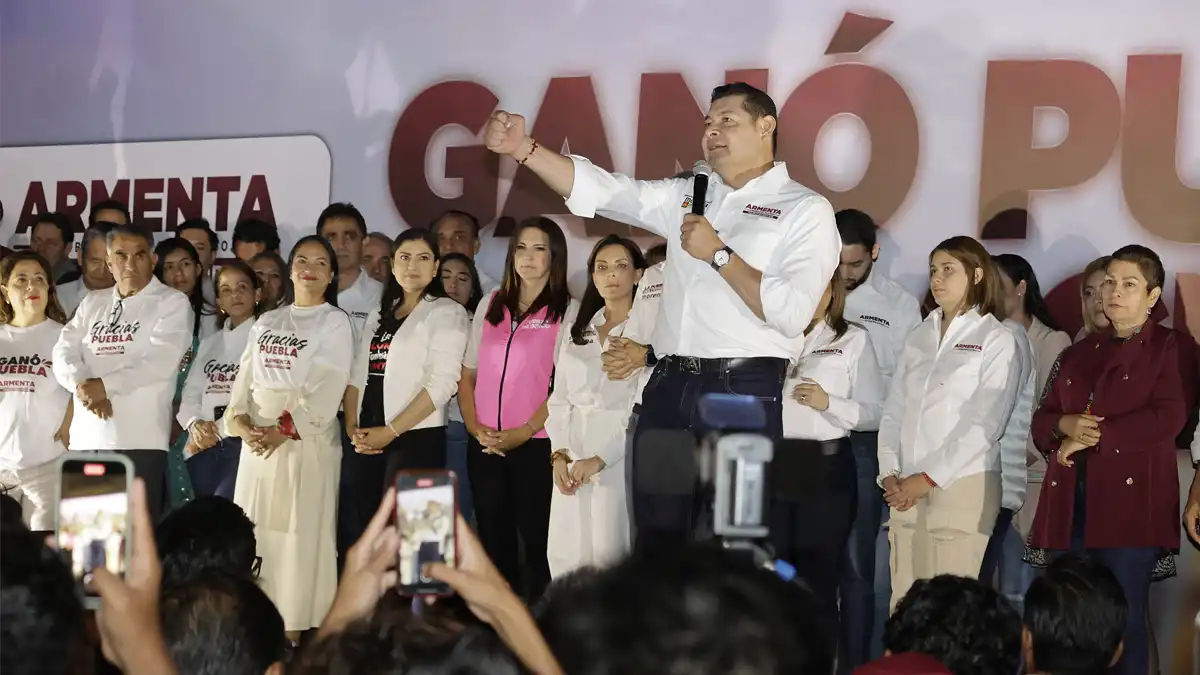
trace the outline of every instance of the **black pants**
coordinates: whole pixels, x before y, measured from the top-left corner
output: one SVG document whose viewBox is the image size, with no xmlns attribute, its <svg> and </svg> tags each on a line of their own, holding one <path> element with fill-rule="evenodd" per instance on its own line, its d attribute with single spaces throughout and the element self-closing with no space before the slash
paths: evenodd
<svg viewBox="0 0 1200 675">
<path fill-rule="evenodd" d="M 770 518 L 771 540 L 777 557 L 795 566 L 799 578 L 803 579 L 816 594 L 831 623 L 838 617 L 838 587 L 846 552 L 846 546 L 855 517 L 857 497 L 856 467 L 848 438 L 826 443 L 788 439 L 782 440 L 777 446 L 771 469 L 772 497 Z M 791 480 L 801 485 L 801 490 L 780 490 L 777 484 Z M 803 470 L 807 475 L 781 475 Z"/>
<path fill-rule="evenodd" d="M 394 483 L 396 472 L 406 470 L 444 470 L 446 466 L 446 426 L 411 430 L 399 436 L 385 447 L 384 455 L 386 459 L 384 490 Z"/>
<path fill-rule="evenodd" d="M 359 454 L 342 427 L 341 438 L 343 451 L 339 487 L 337 522 L 337 548 L 339 574 L 347 551 L 361 536 L 378 508 L 383 496 L 388 457 L 386 453 L 374 455 Z"/>
<path fill-rule="evenodd" d="M 783 359 L 750 359 L 720 367 L 710 366 L 715 360 L 701 358 L 699 372 L 691 372 L 685 367 L 686 361 L 668 357 L 658 363 L 644 390 L 635 428 L 631 464 L 634 479 L 631 486 L 634 524 L 638 543 L 645 543 L 648 537 L 658 541 L 687 538 L 693 530 L 695 510 L 695 492 L 684 485 L 678 494 L 648 493 L 643 483 L 645 477 L 652 475 L 695 475 L 695 455 L 690 453 L 691 466 L 669 466 L 683 460 L 679 452 L 663 448 L 667 438 L 663 431 L 682 431 L 692 434 L 705 432 L 696 406 L 705 395 L 715 393 L 753 396 L 763 405 L 766 414 L 764 434 L 777 442 L 782 436 L 782 390 L 788 363 Z"/>
<path fill-rule="evenodd" d="M 549 439 L 535 438 L 509 451 L 503 456 L 485 454 L 476 439 L 469 438 L 467 459 L 480 541 L 490 558 L 512 587 L 528 601 L 538 600 L 551 579 L 547 556 L 548 528 L 553 481 Z"/>
<path fill-rule="evenodd" d="M 147 504 L 152 522 L 157 523 L 168 507 L 167 498 L 167 469 L 168 453 L 161 450 L 121 450 L 116 452 L 129 458 L 133 463 L 135 477 L 142 478 L 145 484 L 146 490 Z"/>
</svg>

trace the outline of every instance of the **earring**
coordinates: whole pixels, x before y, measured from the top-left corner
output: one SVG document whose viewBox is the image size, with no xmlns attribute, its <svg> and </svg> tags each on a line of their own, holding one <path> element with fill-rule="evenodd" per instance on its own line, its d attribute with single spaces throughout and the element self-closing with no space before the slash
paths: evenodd
<svg viewBox="0 0 1200 675">
<path fill-rule="evenodd" d="M 1146 311 L 1147 316 L 1151 315 L 1152 311 L 1152 308 L 1148 308 Z"/>
</svg>

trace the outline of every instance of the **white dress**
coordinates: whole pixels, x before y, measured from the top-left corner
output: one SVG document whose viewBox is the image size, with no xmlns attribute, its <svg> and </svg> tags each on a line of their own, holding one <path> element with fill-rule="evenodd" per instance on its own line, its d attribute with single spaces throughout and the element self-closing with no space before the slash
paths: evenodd
<svg viewBox="0 0 1200 675">
<path fill-rule="evenodd" d="M 635 397 L 640 393 L 642 378 L 636 375 L 617 381 L 610 380 L 602 370 L 601 354 L 609 347 L 609 340 L 599 343 L 597 329 L 605 322 L 603 309 L 596 313 L 583 333 L 584 345 L 575 344 L 568 333 L 578 310 L 576 305 L 564 320 L 552 394 L 548 400 L 547 430 L 553 450 L 567 450 L 573 461 L 599 456 L 607 466 L 579 488 L 574 495 L 565 495 L 555 486 L 552 494 L 547 555 L 552 578 L 558 578 L 582 566 L 604 566 L 621 559 L 630 549 L 630 522 L 626 496 L 626 432 Z M 632 317 L 610 329 L 609 338 L 649 333 L 652 327 L 636 327 L 637 316 Z"/>
<path fill-rule="evenodd" d="M 291 413 L 300 441 L 287 441 L 267 458 L 256 455 L 245 445 L 238 469 L 234 500 L 255 524 L 258 552 L 262 559 L 260 584 L 279 610 L 289 631 L 302 631 L 319 625 L 331 605 L 337 586 L 336 557 L 336 511 L 342 449 L 336 415 L 349 378 L 354 347 L 351 321 L 344 311 L 327 304 L 314 307 L 287 306 L 264 314 L 254 325 L 240 365 L 225 420 L 247 413 L 255 425 L 273 426 L 285 410 Z"/>
</svg>

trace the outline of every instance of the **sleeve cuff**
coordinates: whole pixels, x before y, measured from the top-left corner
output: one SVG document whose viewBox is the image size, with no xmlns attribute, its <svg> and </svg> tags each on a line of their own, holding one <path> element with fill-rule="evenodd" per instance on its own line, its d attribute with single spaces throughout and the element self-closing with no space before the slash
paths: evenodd
<svg viewBox="0 0 1200 675">
<path fill-rule="evenodd" d="M 759 297 L 763 312 L 765 323 L 789 338 L 799 338 L 811 319 L 811 303 L 788 291 L 788 283 L 785 279 L 763 273 L 760 280 Z M 800 319 L 808 309 L 808 318 Z M 806 303 L 809 307 L 800 307 Z"/>
<path fill-rule="evenodd" d="M 591 175 L 591 165 L 589 161 L 580 157 L 569 155 L 574 167 L 574 173 L 571 194 L 565 199 L 565 204 L 571 213 L 576 216 L 586 218 L 594 218 L 598 201 L 596 184 Z"/>
<path fill-rule="evenodd" d="M 831 423 L 839 427 L 849 430 L 855 429 L 859 421 L 856 409 L 858 405 L 851 401 L 840 397 L 828 396 L 828 405 L 826 410 L 822 414 L 828 418 Z"/>
</svg>

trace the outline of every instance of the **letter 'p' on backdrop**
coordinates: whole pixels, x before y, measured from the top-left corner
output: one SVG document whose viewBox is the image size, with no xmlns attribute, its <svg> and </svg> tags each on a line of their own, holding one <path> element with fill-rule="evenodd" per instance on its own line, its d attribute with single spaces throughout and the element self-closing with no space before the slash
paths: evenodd
<svg viewBox="0 0 1200 675">
<path fill-rule="evenodd" d="M 779 153 L 796 179 L 825 193 L 838 208 L 861 207 L 884 225 L 882 269 L 916 292 L 924 292 L 928 252 L 943 238 L 964 233 L 982 238 L 991 250 L 1027 256 L 1061 306 L 1070 307 L 1077 291 L 1072 278 L 1089 260 L 1132 242 L 1158 250 L 1169 272 L 1165 298 L 1174 322 L 1200 333 L 1200 3 L 1193 0 L 1100 0 L 1093 2 L 914 0 L 737 3 L 712 0 L 570 0 L 399 2 L 332 0 L 177 3 L 124 0 L 0 2 L 0 195 L 5 207 L 0 243 L 24 244 L 29 214 L 45 208 L 82 212 L 103 195 L 118 193 L 163 236 L 197 210 L 216 224 L 226 243 L 232 222 L 248 213 L 278 221 L 287 244 L 312 230 L 318 212 L 330 200 L 355 202 L 373 230 L 394 233 L 452 207 L 471 211 L 490 224 L 500 215 L 563 214 L 563 204 L 528 174 L 480 147 L 479 131 L 495 107 L 523 113 L 541 144 L 585 154 L 602 166 L 649 179 L 671 175 L 699 158 L 702 118 L 711 88 L 728 80 L 745 80 L 768 90 L 780 108 Z M 563 217 L 577 271 L 597 236 L 625 226 Z M 495 277 L 508 231 L 487 229 L 482 264 Z M 1175 633 L 1159 636 L 1164 659 L 1177 657 Z M 1164 593 L 1160 613 L 1179 611 L 1181 593 Z M 1200 588 L 1195 557 L 1181 565 Z"/>
</svg>

